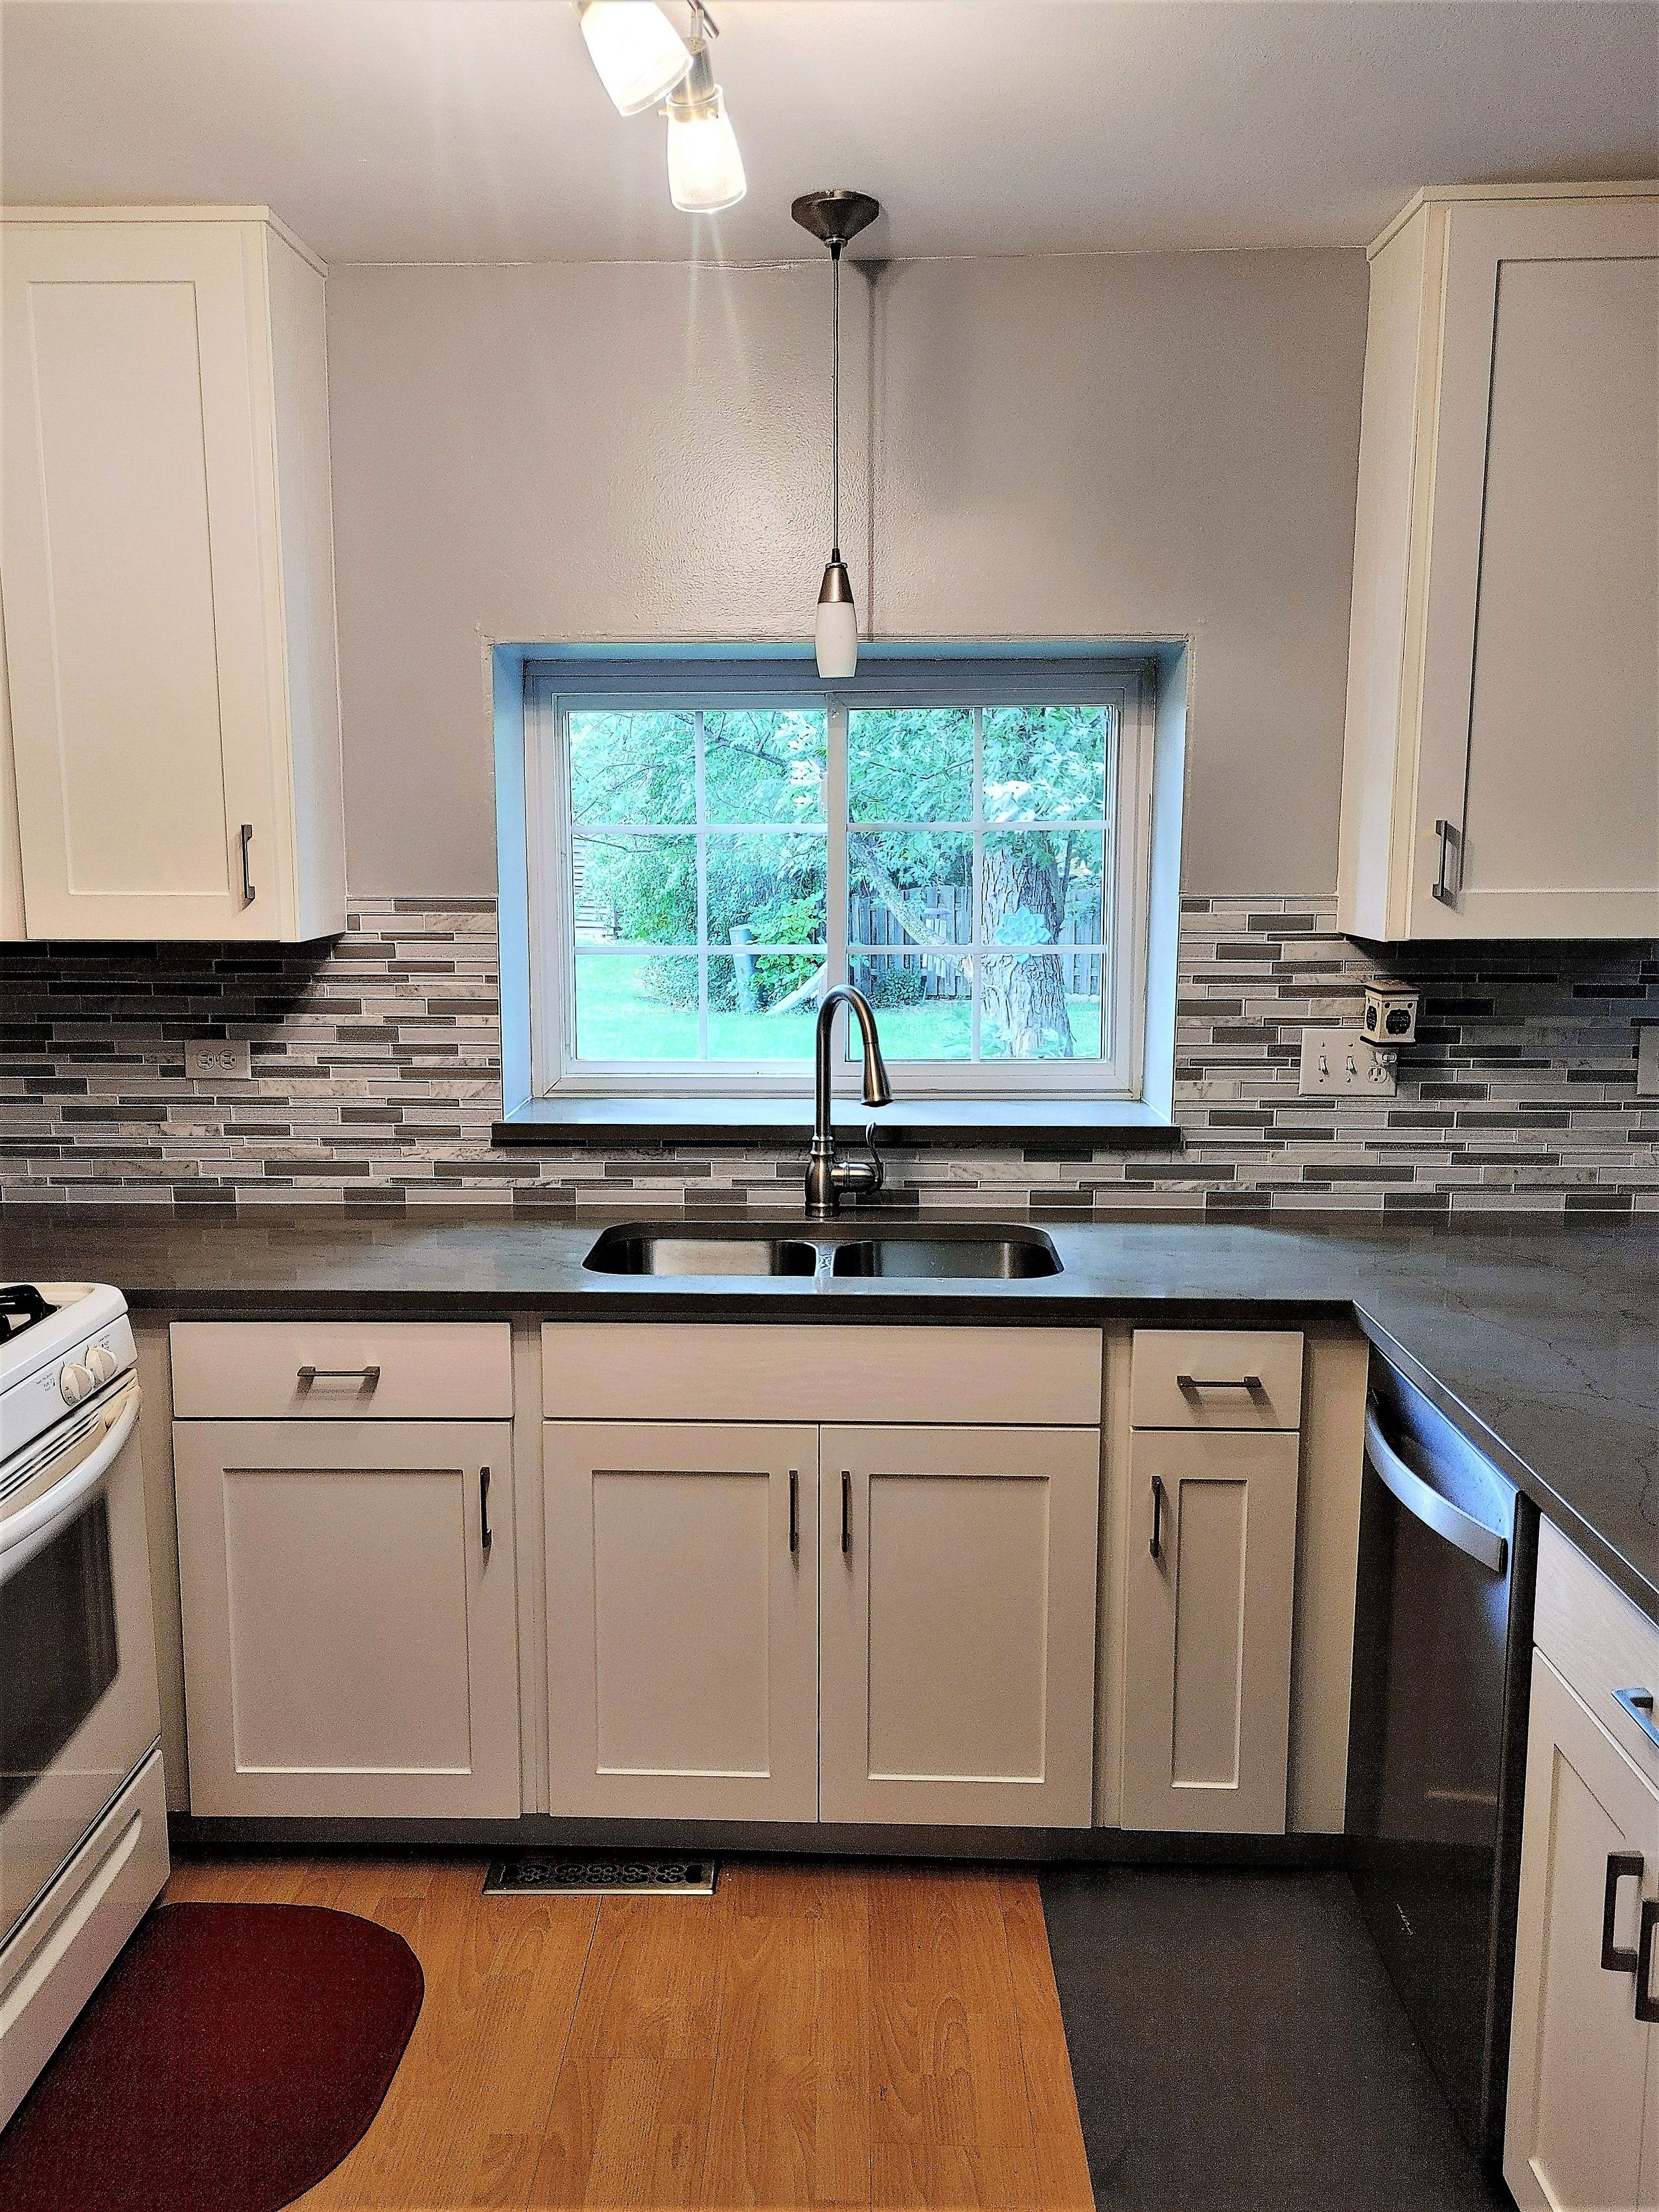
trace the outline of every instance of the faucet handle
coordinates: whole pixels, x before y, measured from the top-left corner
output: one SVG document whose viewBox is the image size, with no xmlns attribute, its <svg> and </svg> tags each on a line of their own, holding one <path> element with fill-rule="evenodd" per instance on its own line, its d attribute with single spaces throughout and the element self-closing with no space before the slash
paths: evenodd
<svg viewBox="0 0 1659 2212">
<path fill-rule="evenodd" d="M 866 1128 L 866 1139 L 871 1156 L 867 1160 L 836 1159 L 831 1167 L 830 1173 L 836 1189 L 840 1192 L 854 1194 L 868 1194 L 882 1189 L 884 1183 L 884 1165 L 876 1150 L 874 1123 Z"/>
</svg>

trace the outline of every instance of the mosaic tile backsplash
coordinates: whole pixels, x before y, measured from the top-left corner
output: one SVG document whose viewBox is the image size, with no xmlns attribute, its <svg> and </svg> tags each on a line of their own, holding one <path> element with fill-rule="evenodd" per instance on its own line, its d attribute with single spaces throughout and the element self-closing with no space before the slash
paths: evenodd
<svg viewBox="0 0 1659 2212">
<path fill-rule="evenodd" d="M 32 1202 L 504 1204 L 568 1215 L 585 1208 L 799 1211 L 805 1146 L 491 1149 L 489 1127 L 499 1113 L 499 1000 L 493 901 L 358 901 L 344 936 L 324 947 L 45 944 L 0 949 L 0 1199 Z M 1186 1148 L 1176 1155 L 1097 1152 L 1073 1135 L 1023 1147 L 892 1149 L 885 1203 L 1050 1217 L 1157 1211 L 1234 1215 L 1291 1208 L 1422 1213 L 1659 1212 L 1659 1102 L 1636 1098 L 1636 1023 L 1659 1019 L 1659 946 L 1650 945 L 1417 946 L 1379 962 L 1334 931 L 1333 897 L 1184 901 L 1177 1037 L 1177 1110 Z M 1397 1098 L 1304 1099 L 1297 1095 L 1300 1029 L 1357 1020 L 1364 981 L 1382 972 L 1424 991 L 1419 1042 L 1401 1054 Z M 251 1080 L 188 1080 L 184 1043 L 226 1036 L 252 1041 Z"/>
</svg>

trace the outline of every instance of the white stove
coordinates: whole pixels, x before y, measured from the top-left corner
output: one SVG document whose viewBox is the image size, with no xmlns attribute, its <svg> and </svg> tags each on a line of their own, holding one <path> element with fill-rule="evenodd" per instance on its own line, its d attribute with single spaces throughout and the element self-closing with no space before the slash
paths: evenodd
<svg viewBox="0 0 1659 2212">
<path fill-rule="evenodd" d="M 0 1283 L 0 2126 L 4 2124 L 167 1878 L 166 1807 L 159 1747 L 159 1712 L 138 1423 L 141 1400 L 134 1338 L 122 1294 L 106 1285 Z"/>
</svg>

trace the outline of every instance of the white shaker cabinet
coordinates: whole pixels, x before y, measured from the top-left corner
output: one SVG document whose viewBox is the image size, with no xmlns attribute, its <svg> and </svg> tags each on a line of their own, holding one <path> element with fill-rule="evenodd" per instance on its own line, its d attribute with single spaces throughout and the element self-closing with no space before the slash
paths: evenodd
<svg viewBox="0 0 1659 2212">
<path fill-rule="evenodd" d="M 1659 2212 L 1659 1747 L 1638 1721 L 1639 1698 L 1659 1692 L 1659 1631 L 1547 1525 L 1540 1547 L 1536 1650 L 1533 1663 L 1504 2169 L 1505 2180 L 1523 2212 Z M 1638 1699 L 1637 1713 L 1620 1701 L 1620 1690 Z"/>
<path fill-rule="evenodd" d="M 510 1421 L 177 1420 L 173 1433 L 191 1812 L 197 1814 L 362 1817 L 516 1816 L 520 1809 L 516 1608 Z"/>
<path fill-rule="evenodd" d="M 322 264 L 262 209 L 19 209 L 3 214 L 3 498 L 0 501 L 0 563 L 24 930 L 29 938 L 307 940 L 344 927 L 344 893 Z"/>
<path fill-rule="evenodd" d="M 1643 938 L 1659 933 L 1659 193 L 1652 185 L 1435 191 L 1420 195 L 1372 247 L 1348 681 L 1339 890 L 1339 927 L 1369 939 Z"/>
<path fill-rule="evenodd" d="M 811 1425 L 555 1421 L 544 1428 L 551 1809 L 556 1814 L 812 1821 L 817 1814 L 817 1431 Z"/>
<path fill-rule="evenodd" d="M 1091 1819 L 1099 1436 L 1093 1429 L 826 1426 L 821 1432 L 821 1817 L 827 1821 L 1087 1826 Z"/>
</svg>

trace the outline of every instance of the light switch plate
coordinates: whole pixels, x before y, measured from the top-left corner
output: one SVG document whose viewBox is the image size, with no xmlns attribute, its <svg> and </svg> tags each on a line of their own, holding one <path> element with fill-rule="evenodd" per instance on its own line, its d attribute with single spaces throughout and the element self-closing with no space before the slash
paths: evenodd
<svg viewBox="0 0 1659 2212">
<path fill-rule="evenodd" d="M 1644 1024 L 1638 1029 L 1638 1055 L 1637 1096 L 1659 1097 L 1659 1024 Z"/>
<path fill-rule="evenodd" d="M 248 1041 L 216 1040 L 187 1042 L 185 1047 L 185 1066 L 186 1077 L 208 1079 L 243 1079 L 251 1078 L 251 1046 Z"/>
<path fill-rule="evenodd" d="M 1394 1054 L 1375 1049 L 1359 1029 L 1303 1030 L 1299 1095 L 1357 1095 L 1389 1097 L 1396 1095 L 1397 1086 Z"/>
</svg>

